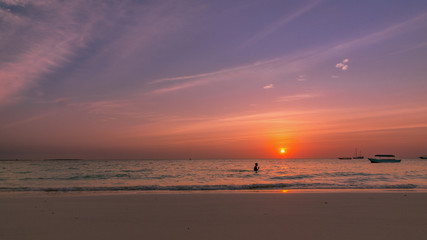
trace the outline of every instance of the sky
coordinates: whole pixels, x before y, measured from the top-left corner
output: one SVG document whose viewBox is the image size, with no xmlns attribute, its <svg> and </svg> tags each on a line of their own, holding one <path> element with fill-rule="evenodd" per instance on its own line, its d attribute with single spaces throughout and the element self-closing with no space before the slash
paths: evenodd
<svg viewBox="0 0 427 240">
<path fill-rule="evenodd" d="M 117 0 L 94 1 L 80 0 L 67 1 L 51 0 L 0 0 L 0 158 L 168 159 L 259 158 L 333 158 L 353 155 L 356 147 L 363 155 L 390 154 L 409 158 L 427 155 L 427 0 L 370 0 L 352 1 L 330 0 L 159 1 Z M 280 155 L 282 147 L 287 151 Z"/>
</svg>

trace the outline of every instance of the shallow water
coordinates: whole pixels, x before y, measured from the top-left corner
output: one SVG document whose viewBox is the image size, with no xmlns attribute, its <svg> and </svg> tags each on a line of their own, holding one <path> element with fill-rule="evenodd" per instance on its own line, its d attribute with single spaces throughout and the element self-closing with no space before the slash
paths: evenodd
<svg viewBox="0 0 427 240">
<path fill-rule="evenodd" d="M 372 164 L 366 159 L 359 160 L 313 159 L 251 160 L 245 159 L 237 160 L 228 160 L 64 160 L 58 160 L 0 161 L 0 191 L 126 191 L 169 190 L 237 190 L 260 189 L 264 190 L 275 189 L 414 189 L 427 190 L 427 160 L 413 159 L 403 159 L 401 163 L 390 163 Z M 261 169 L 257 173 L 252 170 L 255 162 L 259 163 Z"/>
</svg>

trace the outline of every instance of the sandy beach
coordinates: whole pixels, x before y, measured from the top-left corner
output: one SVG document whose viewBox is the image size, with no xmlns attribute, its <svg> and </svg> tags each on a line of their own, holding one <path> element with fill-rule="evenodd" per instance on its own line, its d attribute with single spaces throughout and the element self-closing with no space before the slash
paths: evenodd
<svg viewBox="0 0 427 240">
<path fill-rule="evenodd" d="M 386 239 L 425 239 L 427 235 L 427 193 L 407 192 L 349 192 L 311 193 L 290 191 L 286 193 L 275 192 L 263 193 L 232 192 L 224 193 L 212 192 L 194 193 L 146 193 L 87 195 L 72 193 L 40 193 L 36 195 L 16 193 L 12 194 L 3 193 L 0 197 L 0 239 L 6 240 L 43 239 L 215 239 Z"/>
</svg>

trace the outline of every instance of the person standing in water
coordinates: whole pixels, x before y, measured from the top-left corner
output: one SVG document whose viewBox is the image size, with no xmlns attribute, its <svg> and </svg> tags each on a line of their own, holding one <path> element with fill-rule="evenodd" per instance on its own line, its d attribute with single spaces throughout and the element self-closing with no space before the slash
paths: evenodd
<svg viewBox="0 0 427 240">
<path fill-rule="evenodd" d="M 258 163 L 255 163 L 254 170 L 256 173 L 259 169 Z"/>
</svg>

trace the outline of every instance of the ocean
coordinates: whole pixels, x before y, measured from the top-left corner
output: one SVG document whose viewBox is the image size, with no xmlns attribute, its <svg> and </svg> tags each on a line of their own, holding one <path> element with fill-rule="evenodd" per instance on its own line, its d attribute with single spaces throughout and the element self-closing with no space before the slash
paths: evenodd
<svg viewBox="0 0 427 240">
<path fill-rule="evenodd" d="M 0 161 L 0 192 L 39 192 L 62 191 L 66 192 L 137 191 L 173 191 L 216 190 L 276 190 L 299 189 L 396 189 L 427 190 L 427 160 L 417 159 L 402 159 L 402 163 L 387 163 L 371 164 L 368 159 L 350 160 L 326 159 L 225 159 L 223 160 L 34 160 Z M 253 167 L 256 162 L 261 167 L 258 172 L 253 172 Z"/>
</svg>

